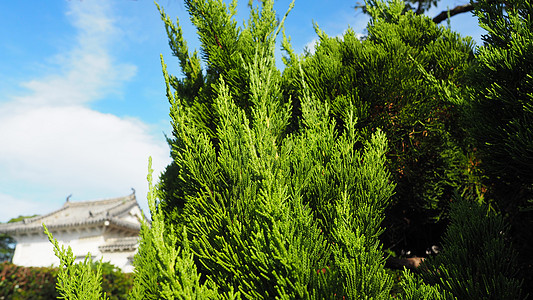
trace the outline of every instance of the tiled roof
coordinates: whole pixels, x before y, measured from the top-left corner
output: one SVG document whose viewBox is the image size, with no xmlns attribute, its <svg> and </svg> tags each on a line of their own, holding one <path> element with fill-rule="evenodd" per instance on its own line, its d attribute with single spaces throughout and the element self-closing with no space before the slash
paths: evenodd
<svg viewBox="0 0 533 300">
<path fill-rule="evenodd" d="M 124 238 L 120 238 L 108 239 L 105 244 L 98 247 L 101 252 L 110 252 L 129 251 L 134 250 L 138 247 L 138 243 L 139 237 L 122 237 Z"/>
<path fill-rule="evenodd" d="M 121 220 L 119 217 L 133 208 L 138 205 L 134 193 L 128 196 L 102 200 L 77 202 L 66 201 L 62 208 L 48 214 L 27 219 L 17 222 L 4 224 L 0 224 L 0 233 L 16 233 L 37 231 L 41 231 L 43 222 L 49 229 L 57 229 L 61 228 L 103 224 L 107 222 L 116 226 L 136 231 L 140 230 L 140 224 Z"/>
</svg>

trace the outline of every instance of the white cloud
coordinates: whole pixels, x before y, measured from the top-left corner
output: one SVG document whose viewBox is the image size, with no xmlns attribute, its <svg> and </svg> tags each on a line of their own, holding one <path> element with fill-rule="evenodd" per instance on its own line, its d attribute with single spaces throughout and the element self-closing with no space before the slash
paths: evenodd
<svg viewBox="0 0 533 300">
<path fill-rule="evenodd" d="M 25 199 L 17 198 L 10 195 L 0 193 L 0 198 L 2 201 L 4 208 L 0 212 L 0 221 L 6 222 L 13 218 L 17 217 L 21 215 L 31 215 L 27 212 L 36 211 L 46 211 L 47 204 L 33 201 L 29 201 Z M 5 209 L 7 205 L 9 209 Z"/>
<path fill-rule="evenodd" d="M 168 149 L 149 135 L 149 127 L 141 122 L 133 119 L 122 119 L 110 114 L 104 114 L 79 106 L 42 107 L 21 112 L 10 117 L 4 116 L 0 125 L 0 138 L 4 143 L 0 150 L 0 163 L 11 178 L 44 185 L 59 186 L 67 184 L 76 189 L 82 189 L 86 186 L 97 186 L 115 184 L 130 180 L 133 174 L 146 173 L 147 158 L 150 153 L 156 157 L 168 156 Z"/>
<path fill-rule="evenodd" d="M 315 52 L 315 48 L 317 45 L 319 41 L 318 38 L 313 38 L 312 40 L 305 44 L 304 49 L 305 50 L 306 48 L 309 53 L 314 54 Z"/>
<path fill-rule="evenodd" d="M 73 46 L 64 53 L 57 54 L 51 61 L 60 67 L 58 74 L 54 74 L 41 78 L 22 83 L 22 86 L 31 91 L 32 95 L 17 98 L 16 101 L 36 105 L 61 105 L 82 104 L 96 100 L 110 92 L 116 92 L 122 82 L 133 77 L 136 72 L 136 66 L 129 64 L 117 64 L 109 53 L 109 45 L 120 36 L 120 32 L 114 25 L 113 19 L 108 16 L 110 8 L 106 1 L 71 1 L 68 14 L 78 31 Z"/>
<path fill-rule="evenodd" d="M 148 155 L 154 156 L 155 176 L 169 163 L 168 148 L 163 137 L 154 137 L 150 126 L 135 118 L 122 118 L 90 109 L 88 104 L 106 96 L 119 94 L 121 85 L 135 75 L 136 67 L 130 64 L 118 63 L 111 54 L 110 46 L 121 35 L 110 16 L 110 8 L 106 1 L 70 1 L 69 17 L 77 30 L 75 44 L 64 52 L 55 56 L 52 61 L 59 66 L 54 73 L 21 83 L 28 90 L 25 94 L 0 104 L 0 171 L 0 187 L 15 186 L 25 189 L 16 195 L 2 191 L 0 198 L 3 212 L 0 216 L 0 222 L 22 214 L 45 213 L 59 208 L 64 199 L 38 199 L 39 195 L 75 195 L 74 200 L 85 200 L 126 195 L 132 186 L 136 189 L 139 202 L 146 208 L 145 199 L 147 188 L 146 178 Z M 41 205 L 47 200 L 49 205 Z"/>
<path fill-rule="evenodd" d="M 314 54 L 315 52 L 315 48 L 318 44 L 319 43 L 319 39 L 320 38 L 316 37 L 312 39 L 312 40 L 305 44 L 304 48 L 302 49 L 307 49 L 307 50 L 309 53 Z M 356 32 L 355 35 L 358 39 L 361 39 L 366 36 L 365 34 Z M 346 34 L 347 30 L 346 30 L 341 34 L 336 35 L 336 37 L 342 40 L 344 35 Z"/>
</svg>

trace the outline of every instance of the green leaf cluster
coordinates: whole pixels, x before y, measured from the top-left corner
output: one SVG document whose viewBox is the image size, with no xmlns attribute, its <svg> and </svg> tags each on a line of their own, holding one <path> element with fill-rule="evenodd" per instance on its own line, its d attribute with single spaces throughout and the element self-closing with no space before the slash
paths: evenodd
<svg viewBox="0 0 533 300">
<path fill-rule="evenodd" d="M 30 267 L 18 266 L 8 262 L 0 263 L 0 298 L 7 299 L 57 299 L 60 294 L 56 291 L 57 276 L 59 269 L 58 267 Z M 107 262 L 101 263 L 102 284 L 102 289 L 110 300 L 127 299 L 127 296 L 132 287 L 133 279 L 132 274 L 127 273 L 123 273 L 115 266 Z M 93 262 L 89 265 L 94 273 L 100 264 L 99 262 Z"/>
<path fill-rule="evenodd" d="M 58 241 L 54 238 L 47 228 L 43 223 L 44 232 L 48 237 L 54 248 L 54 252 L 60 261 L 60 265 L 58 273 L 56 286 L 59 293 L 59 299 L 107 299 L 107 295 L 103 293 L 101 284 L 102 278 L 101 264 L 97 265 L 94 271 L 91 266 L 90 252 L 88 253 L 83 262 L 75 263 L 75 257 L 70 246 L 66 248 L 58 243 Z"/>
<path fill-rule="evenodd" d="M 149 207 L 152 214 L 152 223 L 143 220 L 140 236 L 141 239 L 139 249 L 134 261 L 135 271 L 135 278 L 133 287 L 129 299 L 212 299 L 214 294 L 209 282 L 203 284 L 199 282 L 200 276 L 195 265 L 185 231 L 181 237 L 180 246 L 176 249 L 179 235 L 174 226 L 165 225 L 162 213 L 156 207 L 156 192 L 152 185 L 152 178 L 151 159 L 150 157 L 148 175 L 149 188 L 148 199 Z"/>
<path fill-rule="evenodd" d="M 482 159 L 487 161 L 486 169 L 492 177 L 499 179 L 505 183 L 514 183 L 531 187 L 533 183 L 533 55 L 533 33 L 531 15 L 533 8 L 530 1 L 513 1 L 506 4 L 502 3 L 495 5 L 485 1 L 479 1 L 477 12 L 481 26 L 487 30 L 488 34 L 483 38 L 487 44 L 479 49 L 477 64 L 473 70 L 473 76 L 476 80 L 471 95 L 471 130 L 479 144 Z"/>
<path fill-rule="evenodd" d="M 13 299 L 17 300 L 22 299 L 56 299 L 59 295 L 56 289 L 56 283 L 57 269 L 48 267 L 28 267 L 18 266 L 8 262 L 0 263 L 0 298 L 7 299 Z"/>
</svg>

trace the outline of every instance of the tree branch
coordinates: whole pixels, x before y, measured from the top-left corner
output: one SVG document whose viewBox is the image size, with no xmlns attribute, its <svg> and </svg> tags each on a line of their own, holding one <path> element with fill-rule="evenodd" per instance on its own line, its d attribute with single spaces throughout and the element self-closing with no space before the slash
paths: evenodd
<svg viewBox="0 0 533 300">
<path fill-rule="evenodd" d="M 450 17 L 454 16 L 458 14 L 468 12 L 474 10 L 474 5 L 472 4 L 467 4 L 465 5 L 461 5 L 454 8 L 448 11 L 449 10 L 442 11 L 440 14 L 433 18 L 433 22 L 437 24 L 438 24 L 447 19 L 448 17 L 448 12 Z"/>
</svg>

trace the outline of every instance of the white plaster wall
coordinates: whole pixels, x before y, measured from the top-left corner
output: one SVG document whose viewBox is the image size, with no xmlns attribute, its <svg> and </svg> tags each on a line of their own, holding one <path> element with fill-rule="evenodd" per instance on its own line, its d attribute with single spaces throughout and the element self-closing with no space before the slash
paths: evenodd
<svg viewBox="0 0 533 300">
<path fill-rule="evenodd" d="M 124 272 L 133 272 L 133 267 L 127 258 L 133 256 L 137 251 L 111 252 L 101 253 L 97 247 L 105 243 L 104 236 L 101 235 L 101 231 L 94 230 L 89 232 L 53 232 L 54 237 L 58 240 L 59 244 L 66 247 L 70 246 L 78 261 L 83 261 L 89 251 L 92 257 L 96 261 L 103 257 L 102 261 L 107 261 L 118 267 Z M 52 245 L 46 236 L 41 234 L 40 235 L 16 236 L 17 243 L 13 258 L 13 263 L 17 265 L 24 266 L 46 267 L 59 265 L 59 259 L 55 256 Z"/>
<path fill-rule="evenodd" d="M 45 236 L 41 235 L 42 236 L 34 236 L 21 238 L 17 239 L 17 243 L 12 262 L 17 265 L 24 266 L 33 266 L 44 267 L 59 264 L 59 259 L 54 254 L 52 245 Z"/>
<path fill-rule="evenodd" d="M 127 236 L 122 232 L 117 230 L 107 230 L 104 234 L 104 236 L 105 240 L 109 239 L 122 238 Z M 136 235 L 131 235 L 131 234 L 129 235 L 134 236 Z"/>
<path fill-rule="evenodd" d="M 78 239 L 73 239 L 68 243 L 64 243 L 71 247 L 74 254 L 78 259 L 78 261 L 83 261 L 86 255 L 89 253 L 93 259 L 99 259 L 101 253 L 97 247 L 105 243 L 103 236 L 94 236 L 92 237 L 81 237 Z"/>
<path fill-rule="evenodd" d="M 135 255 L 136 251 L 126 251 L 122 252 L 106 252 L 102 254 L 103 257 L 102 261 L 107 262 L 109 262 L 118 267 L 124 272 L 127 273 L 132 273 L 134 270 L 133 266 L 129 260 L 128 257 L 132 257 Z"/>
<path fill-rule="evenodd" d="M 52 245 L 43 233 L 38 235 L 29 235 L 16 237 L 17 243 L 12 263 L 23 266 L 39 266 L 39 267 L 55 265 L 59 265 L 59 259 L 55 256 Z M 93 256 L 100 256 L 98 246 L 104 243 L 104 237 L 97 234 L 102 232 L 96 229 L 88 232 L 52 232 L 53 236 L 57 239 L 60 245 L 64 245 L 66 249 L 69 245 L 72 249 L 73 253 L 76 257 L 87 255 L 88 251 Z"/>
</svg>

